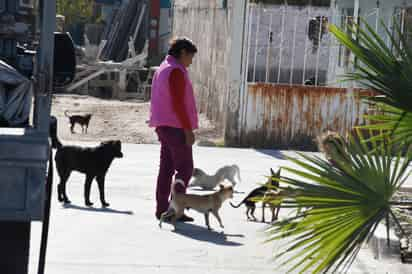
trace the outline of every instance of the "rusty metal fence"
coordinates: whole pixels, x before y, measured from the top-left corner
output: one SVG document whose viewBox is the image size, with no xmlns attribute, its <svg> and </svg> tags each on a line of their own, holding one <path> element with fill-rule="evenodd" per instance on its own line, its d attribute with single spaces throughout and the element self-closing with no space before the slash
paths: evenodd
<svg viewBox="0 0 412 274">
<path fill-rule="evenodd" d="M 320 87 L 297 85 L 284 85 L 265 83 L 248 83 L 248 97 L 246 101 L 241 133 L 241 145 L 245 146 L 287 149 L 292 148 L 304 150 L 316 150 L 315 138 L 325 130 L 335 130 L 343 135 L 357 125 L 364 123 L 364 115 L 368 113 L 368 106 L 360 100 L 360 95 L 372 95 L 372 92 L 355 89 L 349 90 L 341 88 Z"/>
</svg>

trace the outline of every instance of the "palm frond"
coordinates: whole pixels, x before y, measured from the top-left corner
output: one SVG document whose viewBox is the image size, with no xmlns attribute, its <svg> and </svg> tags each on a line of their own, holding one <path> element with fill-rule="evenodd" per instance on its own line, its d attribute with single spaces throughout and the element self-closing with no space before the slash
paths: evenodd
<svg viewBox="0 0 412 274">
<path fill-rule="evenodd" d="M 358 128 L 368 129 L 376 132 L 380 131 L 380 134 L 377 134 L 370 139 L 373 141 L 381 141 L 385 139 L 389 140 L 394 144 L 403 144 L 407 145 L 412 144 L 412 112 L 406 112 L 400 109 L 396 108 L 383 104 L 379 104 L 377 108 L 378 109 L 377 114 L 369 115 L 364 116 L 366 119 L 372 123 L 360 127 Z"/>
<path fill-rule="evenodd" d="M 363 135 L 359 133 L 342 144 L 339 150 L 347 155 L 333 155 L 334 165 L 318 157 L 301 154 L 299 158 L 290 158 L 299 168 L 282 167 L 287 171 L 295 176 L 282 176 L 278 179 L 281 183 L 278 189 L 280 193 L 270 201 L 285 208 L 305 208 L 297 215 L 274 223 L 266 231 L 269 242 L 281 239 L 288 238 L 289 242 L 285 248 L 275 255 L 275 259 L 290 267 L 289 271 L 298 270 L 302 273 L 310 272 L 319 273 L 330 270 L 340 271 L 350 266 L 363 244 L 371 235 L 379 223 L 390 212 L 390 204 L 392 197 L 408 176 L 407 168 L 411 159 L 409 152 L 406 158 L 401 158 L 401 154 L 393 156 L 391 144 L 386 143 L 378 145 L 375 141 L 367 144 Z"/>
<path fill-rule="evenodd" d="M 384 133 L 374 137 L 374 141 L 381 140 L 391 137 L 393 143 L 401 143 L 412 144 L 412 76 L 412 49 L 408 44 L 398 24 L 394 23 L 394 34 L 382 23 L 383 28 L 391 43 L 392 48 L 373 30 L 367 22 L 363 21 L 364 29 L 357 25 L 350 29 L 349 34 L 332 25 L 330 26 L 330 30 L 341 43 L 351 50 L 361 63 L 355 71 L 344 76 L 344 80 L 352 80 L 360 82 L 366 87 L 372 89 L 381 95 L 364 98 L 371 103 L 376 104 L 381 108 L 378 110 L 384 113 L 377 115 L 369 115 L 365 117 L 373 123 L 363 128 L 381 131 Z"/>
<path fill-rule="evenodd" d="M 334 25 L 330 25 L 329 29 L 336 38 L 340 42 L 350 50 L 361 63 L 357 66 L 355 71 L 346 75 L 344 79 L 351 80 L 355 80 L 361 82 L 364 86 L 373 90 L 384 96 L 379 98 L 379 102 L 381 102 L 408 112 L 412 112 L 412 77 L 409 76 L 412 74 L 412 51 L 407 45 L 404 37 L 399 28 L 395 26 L 395 34 L 391 33 L 384 24 L 382 24 L 392 42 L 393 48 L 392 50 L 370 26 L 367 22 L 363 21 L 364 29 L 357 25 L 350 29 L 349 33 L 345 32 Z M 395 35 L 401 38 L 402 48 L 396 40 Z M 370 97 L 369 100 L 375 101 L 376 97 Z"/>
</svg>

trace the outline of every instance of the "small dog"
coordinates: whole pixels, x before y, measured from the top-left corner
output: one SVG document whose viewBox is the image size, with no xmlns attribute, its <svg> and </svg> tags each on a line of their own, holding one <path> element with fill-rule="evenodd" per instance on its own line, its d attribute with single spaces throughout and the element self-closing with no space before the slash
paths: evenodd
<svg viewBox="0 0 412 274">
<path fill-rule="evenodd" d="M 106 203 L 104 190 L 105 182 L 105 176 L 112 162 L 116 158 L 122 158 L 123 154 L 121 150 L 121 141 L 108 141 L 106 142 L 102 142 L 99 146 L 91 148 L 86 148 L 75 146 L 62 146 L 58 148 L 55 156 L 56 168 L 60 178 L 60 182 L 58 185 L 58 201 L 66 203 L 70 203 L 66 193 L 66 183 L 72 171 L 77 171 L 86 174 L 86 177 L 84 191 L 85 206 L 91 206 L 94 204 L 90 202 L 90 190 L 93 179 L 96 178 L 98 185 L 101 203 L 103 207 L 108 207 L 110 203 Z"/>
<path fill-rule="evenodd" d="M 233 187 L 241 181 L 240 176 L 240 171 L 238 165 L 233 165 L 229 166 L 225 166 L 221 168 L 213 175 L 209 175 L 199 168 L 195 168 L 193 172 L 193 179 L 189 186 L 192 187 L 200 187 L 205 190 L 212 190 L 223 180 L 227 180 L 232 183 Z"/>
<path fill-rule="evenodd" d="M 345 146 L 345 141 L 343 137 L 339 133 L 332 131 L 326 131 L 326 132 L 317 137 L 318 148 L 320 152 L 324 153 L 326 160 L 330 162 L 334 166 L 337 164 L 334 159 L 335 158 L 341 160 L 345 160 L 350 161 L 347 154 L 344 150 Z"/>
<path fill-rule="evenodd" d="M 162 214 L 159 223 L 159 227 L 161 227 L 164 220 L 171 217 L 172 223 L 176 230 L 176 220 L 182 216 L 185 209 L 193 209 L 199 212 L 204 214 L 207 228 L 211 230 L 209 219 L 209 213 L 211 213 L 215 216 L 219 223 L 221 228 L 224 228 L 223 224 L 218 212 L 222 205 L 224 201 L 233 197 L 233 186 L 225 186 L 222 184 L 219 185 L 219 190 L 211 194 L 207 195 L 201 195 L 178 193 L 175 192 L 175 184 L 185 184 L 180 180 L 176 180 L 172 185 L 171 191 L 172 193 L 172 199 L 170 203 L 168 211 Z"/>
<path fill-rule="evenodd" d="M 279 183 L 277 180 L 273 180 L 273 178 L 280 178 L 281 168 L 276 173 L 270 168 L 271 173 L 271 177 L 269 177 L 267 182 L 265 185 L 258 187 L 253 190 L 237 205 L 230 203 L 231 207 L 238 208 L 244 203 L 247 209 L 246 212 L 246 216 L 248 220 L 256 221 L 257 219 L 254 214 L 256 207 L 256 201 L 254 201 L 254 198 L 264 198 L 263 200 L 277 194 L 276 190 L 269 188 L 268 185 L 275 187 L 279 187 Z M 265 222 L 265 208 L 267 203 L 271 209 L 272 215 L 272 222 L 277 219 L 280 210 L 280 206 L 276 206 L 270 203 L 262 202 L 262 222 Z"/>
<path fill-rule="evenodd" d="M 69 115 L 67 110 L 64 113 L 67 118 L 68 116 L 70 123 L 70 127 L 71 133 L 74 133 L 74 127 L 77 122 L 81 127 L 82 129 L 82 133 L 86 133 L 87 134 L 89 123 L 92 117 L 92 114 L 78 115 Z"/>
</svg>

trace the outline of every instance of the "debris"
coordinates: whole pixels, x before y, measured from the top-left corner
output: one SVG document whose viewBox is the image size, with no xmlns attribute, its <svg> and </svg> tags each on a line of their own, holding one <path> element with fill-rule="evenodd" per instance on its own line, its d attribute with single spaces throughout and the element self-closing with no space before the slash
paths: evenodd
<svg viewBox="0 0 412 274">
<path fill-rule="evenodd" d="M 85 94 L 91 94 L 119 99 L 126 99 L 130 98 L 148 100 L 150 96 L 151 77 L 154 70 L 145 68 L 148 51 L 148 42 L 146 33 L 147 23 L 145 19 L 148 15 L 148 6 L 147 1 L 129 0 L 131 1 L 124 2 L 120 8 L 114 11 L 109 21 L 102 36 L 103 38 L 99 45 L 92 45 L 87 37 L 85 37 L 86 45 L 84 50 L 85 56 L 77 67 L 77 71 L 76 80 L 70 85 L 64 89 L 68 92 L 86 90 Z"/>
</svg>

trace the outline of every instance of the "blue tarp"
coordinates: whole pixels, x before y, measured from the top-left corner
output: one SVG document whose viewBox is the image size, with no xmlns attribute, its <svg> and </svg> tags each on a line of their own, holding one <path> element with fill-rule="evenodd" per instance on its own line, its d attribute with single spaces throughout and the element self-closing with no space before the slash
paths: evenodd
<svg viewBox="0 0 412 274">
<path fill-rule="evenodd" d="M 0 121 L 4 123 L 6 121 L 8 126 L 20 126 L 24 124 L 29 120 L 33 93 L 33 86 L 31 81 L 21 74 L 15 69 L 4 62 L 0 60 Z"/>
</svg>

